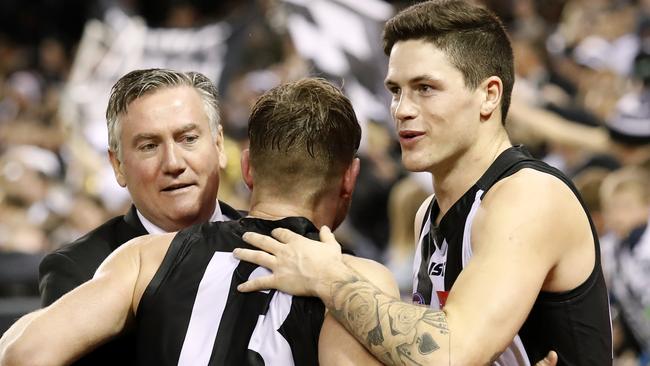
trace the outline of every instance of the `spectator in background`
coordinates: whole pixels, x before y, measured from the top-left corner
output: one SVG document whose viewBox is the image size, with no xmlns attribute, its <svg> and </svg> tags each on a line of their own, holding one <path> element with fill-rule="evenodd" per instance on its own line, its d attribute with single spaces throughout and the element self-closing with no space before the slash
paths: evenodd
<svg viewBox="0 0 650 366">
<path fill-rule="evenodd" d="M 226 166 L 216 89 L 212 82 L 200 73 L 186 73 L 162 69 L 134 70 L 124 76 L 113 86 L 106 114 L 109 140 L 108 154 L 118 183 L 128 189 L 134 204 L 126 215 L 113 218 L 85 236 L 45 257 L 40 266 L 40 287 L 43 306 L 47 306 L 66 293 L 92 278 L 97 268 L 105 258 L 126 241 L 141 235 L 176 231 L 192 225 L 209 221 L 223 221 L 239 217 L 238 212 L 221 202 L 217 203 L 217 194 L 219 183 L 219 169 Z M 124 337 L 98 350 L 82 360 L 80 364 L 102 365 L 126 365 L 134 359 L 133 342 Z"/>
<path fill-rule="evenodd" d="M 617 353 L 628 351 L 650 356 L 650 232 L 648 225 L 650 218 L 650 173 L 638 167 L 626 167 L 609 175 L 603 182 L 600 190 L 605 224 L 612 232 L 615 240 L 613 256 L 607 266 L 611 268 L 609 282 L 614 311 L 613 312 L 618 338 L 615 344 Z"/>
</svg>

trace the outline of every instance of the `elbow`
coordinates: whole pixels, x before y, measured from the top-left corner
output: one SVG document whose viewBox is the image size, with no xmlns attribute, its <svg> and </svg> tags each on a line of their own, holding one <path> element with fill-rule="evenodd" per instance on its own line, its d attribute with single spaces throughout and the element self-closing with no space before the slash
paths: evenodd
<svg viewBox="0 0 650 366">
<path fill-rule="evenodd" d="M 475 349 L 459 353 L 456 353 L 457 357 L 451 354 L 449 364 L 455 366 L 478 365 L 492 365 L 496 362 L 498 358 L 502 353 L 501 351 L 494 354 L 490 356 L 486 354 L 481 353 L 479 354 Z"/>
<path fill-rule="evenodd" d="M 458 321 L 458 316 L 447 309 L 442 309 L 446 314 L 449 331 L 449 365 L 457 366 L 476 365 L 492 365 L 497 358 L 507 349 L 507 345 L 503 345 L 496 337 L 487 337 L 484 332 L 477 332 L 474 326 L 467 326 L 462 321 Z"/>
<path fill-rule="evenodd" d="M 0 366 L 22 366 L 26 365 L 35 366 L 47 366 L 54 365 L 46 355 L 45 357 L 38 347 L 33 347 L 22 344 L 17 340 L 8 345 L 0 357 Z"/>
<path fill-rule="evenodd" d="M 477 347 L 477 345 L 481 343 L 468 344 L 470 343 L 455 339 L 456 343 L 452 339 L 452 346 L 450 350 L 450 357 L 449 364 L 455 366 L 478 365 L 492 365 L 498 358 L 502 354 L 506 351 L 506 348 L 500 348 L 496 351 L 494 347 Z"/>
</svg>

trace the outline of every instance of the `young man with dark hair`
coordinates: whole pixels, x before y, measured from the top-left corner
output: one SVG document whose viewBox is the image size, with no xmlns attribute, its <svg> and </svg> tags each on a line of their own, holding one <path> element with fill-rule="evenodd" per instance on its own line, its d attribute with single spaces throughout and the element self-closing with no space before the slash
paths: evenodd
<svg viewBox="0 0 650 366">
<path fill-rule="evenodd" d="M 321 79 L 305 79 L 272 89 L 258 100 L 249 119 L 250 150 L 245 151 L 242 160 L 243 176 L 252 193 L 249 216 L 236 221 L 208 223 L 191 227 L 176 234 L 150 235 L 137 238 L 122 246 L 104 262 L 93 279 L 74 290 L 46 308 L 21 318 L 0 340 L 0 364 L 60 364 L 69 362 L 108 338 L 132 327 L 136 332 L 139 365 L 319 365 L 362 365 L 378 363 L 338 322 L 325 315 L 323 304 L 317 298 L 295 297 L 276 291 L 267 291 L 245 294 L 236 291 L 237 284 L 269 273 L 267 269 L 233 258 L 234 248 L 249 247 L 240 237 L 245 231 L 253 231 L 268 234 L 275 228 L 284 227 L 311 237 L 318 237 L 318 227 L 325 225 L 336 227 L 346 215 L 359 167 L 359 160 L 354 157 L 360 141 L 361 130 L 349 100 L 336 87 Z M 356 270 L 376 280 L 376 284 L 393 296 L 399 293 L 389 272 L 377 263 L 345 255 L 345 262 Z"/>
<path fill-rule="evenodd" d="M 413 305 L 380 291 L 341 259 L 340 247 L 327 227 L 321 230 L 322 243 L 315 243 L 285 229 L 274 230 L 273 238 L 249 232 L 243 239 L 266 252 L 237 249 L 236 257 L 268 267 L 274 274 L 254 279 L 239 287 L 243 292 L 272 287 L 291 294 L 319 296 L 337 319 L 385 364 L 426 365 L 528 365 L 543 358 L 549 350 L 556 350 L 560 364 L 608 365 L 612 363 L 611 330 L 607 293 L 600 264 L 598 237 L 574 186 L 562 173 L 531 157 L 522 146 L 512 146 L 504 127 L 513 81 L 513 60 L 509 40 L 499 19 L 486 9 L 465 1 L 430 1 L 407 8 L 388 21 L 384 30 L 384 44 L 389 63 L 385 85 L 392 95 L 391 107 L 402 150 L 402 162 L 408 170 L 431 172 L 435 194 L 424 202 L 416 219 L 417 248 L 414 266 Z"/>
</svg>

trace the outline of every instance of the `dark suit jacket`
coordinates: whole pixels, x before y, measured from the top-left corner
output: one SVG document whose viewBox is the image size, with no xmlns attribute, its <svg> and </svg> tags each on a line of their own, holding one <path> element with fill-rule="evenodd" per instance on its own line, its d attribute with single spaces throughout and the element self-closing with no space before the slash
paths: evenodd
<svg viewBox="0 0 650 366">
<path fill-rule="evenodd" d="M 107 256 L 124 243 L 136 237 L 148 234 L 138 217 L 133 205 L 126 215 L 115 217 L 77 240 L 47 255 L 40 264 L 39 271 L 39 287 L 43 306 L 49 305 L 65 294 L 81 284 L 91 279 L 99 266 Z M 135 341 L 132 334 L 125 334 L 100 347 L 79 361 L 74 365 L 128 365 L 134 363 L 135 353 Z M 237 219 L 241 217 L 241 213 L 220 201 L 219 202 L 222 213 L 230 219 Z"/>
</svg>

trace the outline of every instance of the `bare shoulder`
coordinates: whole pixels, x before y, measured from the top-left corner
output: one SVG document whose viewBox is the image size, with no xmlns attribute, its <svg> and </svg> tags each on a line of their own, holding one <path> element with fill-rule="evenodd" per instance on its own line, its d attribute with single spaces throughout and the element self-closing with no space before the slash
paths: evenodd
<svg viewBox="0 0 650 366">
<path fill-rule="evenodd" d="M 557 290 L 570 288 L 579 283 L 592 271 L 595 256 L 593 236 L 587 214 L 569 186 L 560 179 L 552 175 L 531 169 L 523 169 L 513 175 L 498 182 L 485 196 L 476 214 L 471 234 L 473 251 L 475 255 L 482 252 L 517 253 L 521 257 L 526 256 L 544 265 L 550 272 L 549 278 L 560 278 L 562 282 L 546 282 L 544 286 L 545 290 Z"/>
<path fill-rule="evenodd" d="M 375 261 L 349 255 L 344 255 L 343 257 L 344 263 L 353 269 L 377 287 L 387 294 L 394 296 L 399 297 L 399 289 L 392 273 L 383 265 Z"/>
<path fill-rule="evenodd" d="M 151 235 L 146 235 L 133 240 L 139 240 L 134 245 L 138 246 L 138 250 L 140 253 L 142 259 L 147 260 L 153 260 L 164 257 L 172 241 L 176 234 L 176 232 L 171 233 Z"/>
<path fill-rule="evenodd" d="M 134 238 L 123 244 L 110 254 L 96 272 L 99 273 L 114 265 L 117 261 L 119 263 L 132 262 L 140 265 L 143 258 L 147 259 L 157 257 L 165 254 L 169 244 L 175 233 L 152 235 L 145 235 Z"/>
<path fill-rule="evenodd" d="M 532 169 L 525 168 L 495 184 L 485 196 L 481 204 L 482 219 L 501 219 L 503 215 L 515 215 L 519 217 L 518 221 L 535 219 L 539 226 L 576 224 L 572 221 L 581 217 L 586 218 L 584 212 L 577 197 L 567 185 L 559 178 L 549 174 Z"/>
</svg>

